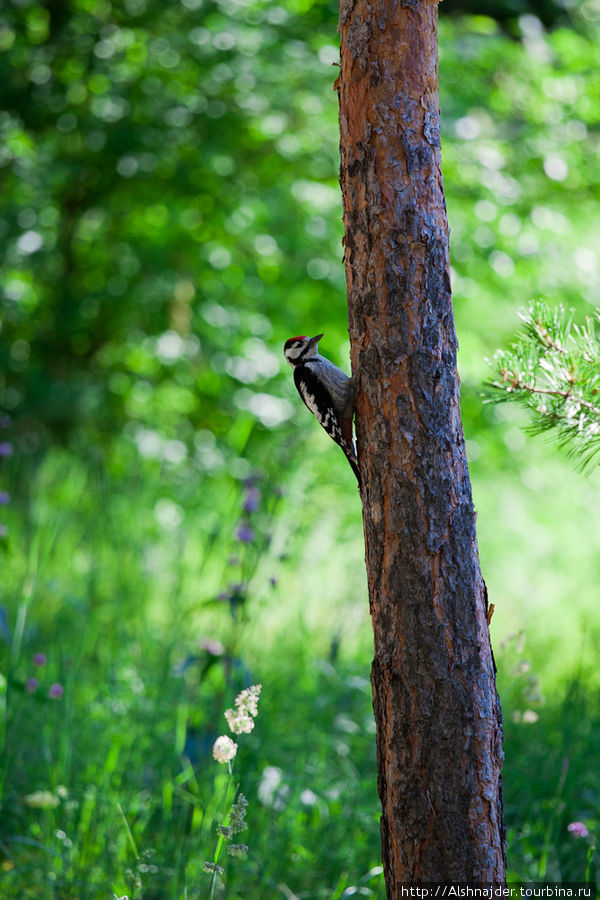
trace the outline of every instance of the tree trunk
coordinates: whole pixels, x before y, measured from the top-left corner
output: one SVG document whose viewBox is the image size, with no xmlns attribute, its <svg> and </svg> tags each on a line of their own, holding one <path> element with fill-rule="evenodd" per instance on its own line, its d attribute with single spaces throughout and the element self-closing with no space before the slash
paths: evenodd
<svg viewBox="0 0 600 900">
<path fill-rule="evenodd" d="M 360 373 L 357 423 L 367 567 L 375 646 L 372 680 L 377 736 L 382 852 L 388 898 L 399 898 L 402 882 L 499 882 L 505 878 L 505 844 L 501 793 L 502 725 L 488 628 L 486 591 L 479 567 L 474 511 L 460 415 L 455 333 L 450 291 L 448 231 L 441 171 L 437 69 L 437 6 L 424 0 L 340 0 L 341 66 L 339 81 L 341 146 L 341 182 L 344 199 L 345 255 L 353 370 Z"/>
</svg>

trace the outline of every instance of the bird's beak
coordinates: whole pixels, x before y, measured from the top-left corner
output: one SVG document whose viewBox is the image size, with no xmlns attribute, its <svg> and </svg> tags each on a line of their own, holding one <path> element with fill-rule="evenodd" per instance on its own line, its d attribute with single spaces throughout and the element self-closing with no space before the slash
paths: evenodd
<svg viewBox="0 0 600 900">
<path fill-rule="evenodd" d="M 323 338 L 324 334 L 325 333 L 320 333 L 322 334 L 317 335 L 310 340 L 310 343 L 311 347 L 316 347 L 321 339 Z"/>
</svg>

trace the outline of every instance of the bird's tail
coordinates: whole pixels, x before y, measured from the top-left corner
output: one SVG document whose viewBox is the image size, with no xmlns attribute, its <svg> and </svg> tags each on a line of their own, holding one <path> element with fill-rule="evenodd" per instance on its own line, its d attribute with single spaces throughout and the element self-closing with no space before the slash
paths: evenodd
<svg viewBox="0 0 600 900">
<path fill-rule="evenodd" d="M 360 489 L 361 485 L 361 480 L 360 471 L 358 467 L 357 458 L 353 438 L 353 433 L 352 418 L 340 418 L 340 430 L 335 438 L 342 448 L 356 476 Z"/>
<path fill-rule="evenodd" d="M 362 487 L 361 476 L 359 468 L 356 460 L 350 459 L 350 463 L 353 470 L 356 476 L 358 483 L 359 489 Z"/>
<path fill-rule="evenodd" d="M 359 488 L 362 486 L 360 470 L 359 470 L 356 453 L 353 445 L 348 446 L 344 441 L 342 447 L 353 471 L 356 477 L 358 482 Z"/>
</svg>

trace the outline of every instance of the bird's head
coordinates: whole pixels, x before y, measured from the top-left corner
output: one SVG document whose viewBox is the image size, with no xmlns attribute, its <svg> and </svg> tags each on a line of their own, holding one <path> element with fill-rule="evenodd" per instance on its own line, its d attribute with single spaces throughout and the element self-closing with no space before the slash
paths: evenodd
<svg viewBox="0 0 600 900">
<path fill-rule="evenodd" d="M 318 355 L 318 344 L 323 336 L 322 333 L 314 337 L 302 336 L 298 336 L 288 339 L 284 345 L 284 355 L 289 364 L 293 367 L 297 366 Z"/>
</svg>

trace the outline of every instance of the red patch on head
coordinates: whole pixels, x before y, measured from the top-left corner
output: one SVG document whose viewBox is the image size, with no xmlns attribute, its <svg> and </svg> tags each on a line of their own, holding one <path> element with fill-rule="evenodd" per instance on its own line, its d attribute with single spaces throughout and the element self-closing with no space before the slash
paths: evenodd
<svg viewBox="0 0 600 900">
<path fill-rule="evenodd" d="M 291 345 L 293 343 L 297 341 L 303 341 L 307 339 L 307 336 L 298 336 L 290 338 L 286 341 L 284 345 L 284 349 Z"/>
</svg>

